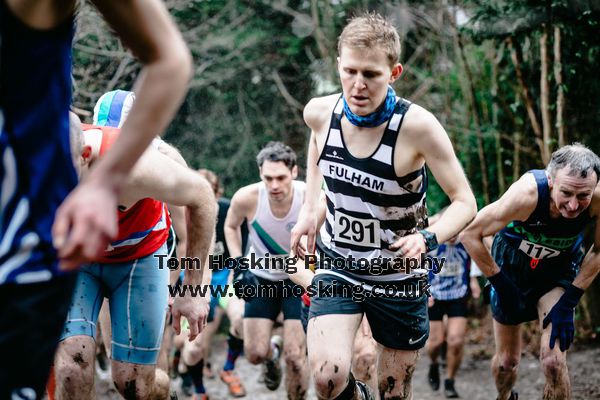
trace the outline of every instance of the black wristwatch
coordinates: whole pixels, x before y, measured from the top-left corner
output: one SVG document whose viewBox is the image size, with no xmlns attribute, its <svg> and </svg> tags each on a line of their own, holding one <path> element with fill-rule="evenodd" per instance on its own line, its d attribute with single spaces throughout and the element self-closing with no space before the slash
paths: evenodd
<svg viewBox="0 0 600 400">
<path fill-rule="evenodd" d="M 439 246 L 436 234 L 432 232 L 425 230 L 420 230 L 419 233 L 422 234 L 425 240 L 426 250 L 428 252 L 435 250 L 439 247 Z"/>
</svg>

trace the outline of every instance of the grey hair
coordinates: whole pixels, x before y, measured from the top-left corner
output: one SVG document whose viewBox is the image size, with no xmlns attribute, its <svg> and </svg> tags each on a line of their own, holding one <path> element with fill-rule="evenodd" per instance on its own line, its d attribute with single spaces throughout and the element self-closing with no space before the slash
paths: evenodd
<svg viewBox="0 0 600 400">
<path fill-rule="evenodd" d="M 276 162 L 280 161 L 284 163 L 290 170 L 296 165 L 297 159 L 296 153 L 288 146 L 281 142 L 275 141 L 271 141 L 262 149 L 261 149 L 256 158 L 257 163 L 260 168 L 265 161 L 271 161 Z"/>
<path fill-rule="evenodd" d="M 574 143 L 571 145 L 564 146 L 552 153 L 551 159 L 546 169 L 550 176 L 554 178 L 557 171 L 566 167 L 569 167 L 568 176 L 577 176 L 585 179 L 592 171 L 596 173 L 596 180 L 600 180 L 600 158 L 593 152 L 581 143 Z"/>
</svg>

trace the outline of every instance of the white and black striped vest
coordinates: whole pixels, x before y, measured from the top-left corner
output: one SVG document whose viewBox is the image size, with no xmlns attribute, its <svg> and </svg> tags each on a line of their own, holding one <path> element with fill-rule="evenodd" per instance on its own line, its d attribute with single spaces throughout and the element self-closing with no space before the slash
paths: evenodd
<svg viewBox="0 0 600 400">
<path fill-rule="evenodd" d="M 427 176 L 425 167 L 401 177 L 396 176 L 393 163 L 397 138 L 403 118 L 412 103 L 399 97 L 393 114 L 388 123 L 379 145 L 371 156 L 359 159 L 351 155 L 344 142 L 341 125 L 343 114 L 343 103 L 339 99 L 332 115 L 326 142 L 318 161 L 318 165 L 322 173 L 326 184 L 327 214 L 326 220 L 320 231 L 319 251 L 329 256 L 346 258 L 350 256 L 357 260 L 394 259 L 394 252 L 389 250 L 389 246 L 401 237 L 414 233 L 428 226 L 426 203 Z M 352 268 L 344 267 L 338 268 L 346 274 L 373 280 L 401 280 L 409 277 L 426 274 L 425 270 L 417 269 L 408 274 L 390 269 L 374 274 L 370 268 L 358 268 L 355 264 Z M 419 184 L 413 182 L 422 176 Z"/>
</svg>

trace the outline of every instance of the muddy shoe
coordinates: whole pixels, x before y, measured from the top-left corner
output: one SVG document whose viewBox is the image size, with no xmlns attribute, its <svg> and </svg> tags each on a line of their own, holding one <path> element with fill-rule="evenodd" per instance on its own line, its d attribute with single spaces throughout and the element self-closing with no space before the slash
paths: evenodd
<svg viewBox="0 0 600 400">
<path fill-rule="evenodd" d="M 231 396 L 238 398 L 240 397 L 244 397 L 246 394 L 245 388 L 241 382 L 240 378 L 236 375 L 234 371 L 222 371 L 220 374 L 220 378 L 228 387 L 229 392 Z"/>
<path fill-rule="evenodd" d="M 373 392 L 369 386 L 363 382 L 356 380 L 355 383 L 359 393 L 362 395 L 362 400 L 375 400 L 375 396 Z"/>
<path fill-rule="evenodd" d="M 439 364 L 435 363 L 436 364 L 431 364 L 429 368 L 428 379 L 429 384 L 432 389 L 432 390 L 436 391 L 439 389 L 440 385 L 440 381 Z"/>
<path fill-rule="evenodd" d="M 282 376 L 282 372 L 280 363 L 280 359 L 282 350 L 283 341 L 281 336 L 276 335 L 271 338 L 271 344 L 274 348 L 275 356 L 272 360 L 268 360 L 263 363 L 264 377 L 264 381 L 266 386 L 269 390 L 274 391 L 278 388 L 281 382 Z"/>
<path fill-rule="evenodd" d="M 452 379 L 445 379 L 444 384 L 444 393 L 446 398 L 460 398 L 460 397 L 456 391 L 454 385 L 454 380 Z"/>
</svg>

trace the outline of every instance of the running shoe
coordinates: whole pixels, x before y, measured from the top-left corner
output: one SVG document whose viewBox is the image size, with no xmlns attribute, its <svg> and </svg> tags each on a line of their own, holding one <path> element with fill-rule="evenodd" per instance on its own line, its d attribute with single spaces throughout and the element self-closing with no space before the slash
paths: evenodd
<svg viewBox="0 0 600 400">
<path fill-rule="evenodd" d="M 220 376 L 221 381 L 225 383 L 228 387 L 230 395 L 237 398 L 246 396 L 246 391 L 240 379 L 235 372 L 236 371 L 230 370 L 232 371 L 221 371 Z"/>
<path fill-rule="evenodd" d="M 362 397 L 362 400 L 375 400 L 375 396 L 373 392 L 369 386 L 365 383 L 361 381 L 356 380 L 355 382 L 356 386 Z"/>
<path fill-rule="evenodd" d="M 440 381 L 439 364 L 435 363 L 432 363 L 429 368 L 428 379 L 429 384 L 432 390 L 436 391 L 439 389 L 440 385 Z"/>
<path fill-rule="evenodd" d="M 281 382 L 282 376 L 282 372 L 281 368 L 280 361 L 282 350 L 283 342 L 282 337 L 278 335 L 274 335 L 271 339 L 271 345 L 272 345 L 278 348 L 278 356 L 272 360 L 268 360 L 263 363 L 264 377 L 265 385 L 269 390 L 274 391 L 278 388 Z"/>
<path fill-rule="evenodd" d="M 454 379 L 445 379 L 444 384 L 444 393 L 446 398 L 461 398 L 455 389 L 454 384 Z"/>
</svg>

